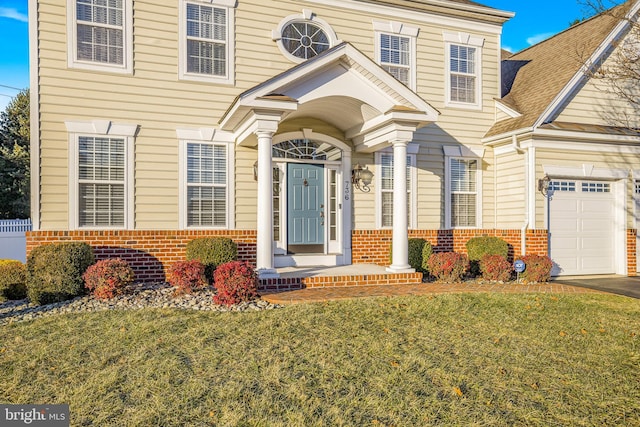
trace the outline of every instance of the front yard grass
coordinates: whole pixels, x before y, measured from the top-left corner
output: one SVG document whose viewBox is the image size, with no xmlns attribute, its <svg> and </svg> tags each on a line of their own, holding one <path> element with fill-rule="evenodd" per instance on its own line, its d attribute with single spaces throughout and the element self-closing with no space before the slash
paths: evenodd
<svg viewBox="0 0 640 427">
<path fill-rule="evenodd" d="M 395 298 L 378 298 L 294 306 L 280 310 L 239 313 L 212 313 L 172 310 L 115 311 L 54 316 L 0 327 L 0 403 L 69 403 L 72 425 L 122 426 L 181 425 L 333 426 L 502 425 L 640 426 L 640 301 L 611 295 L 540 295 L 470 294 Z"/>
</svg>

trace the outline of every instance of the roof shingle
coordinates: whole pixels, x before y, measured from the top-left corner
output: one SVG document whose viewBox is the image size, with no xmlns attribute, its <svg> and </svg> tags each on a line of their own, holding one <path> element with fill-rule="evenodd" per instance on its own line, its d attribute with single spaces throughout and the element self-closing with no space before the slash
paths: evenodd
<svg viewBox="0 0 640 427">
<path fill-rule="evenodd" d="M 517 111 L 523 116 L 498 122 L 486 133 L 487 137 L 533 126 L 547 108 L 578 71 L 586 59 L 593 54 L 620 21 L 618 13 L 602 13 L 588 20 L 575 25 L 551 38 L 515 54 L 503 61 L 503 97 L 500 101 Z M 618 12 L 629 6 L 631 1 L 612 10 Z"/>
</svg>

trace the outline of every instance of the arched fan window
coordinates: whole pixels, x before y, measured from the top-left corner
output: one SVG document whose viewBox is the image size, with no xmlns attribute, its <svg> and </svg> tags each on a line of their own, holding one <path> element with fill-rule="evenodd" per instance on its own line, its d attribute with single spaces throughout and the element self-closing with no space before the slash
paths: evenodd
<svg viewBox="0 0 640 427">
<path fill-rule="evenodd" d="M 342 151 L 338 148 L 330 144 L 322 142 L 318 142 L 307 139 L 294 139 L 275 144 L 273 145 L 272 154 L 274 158 L 296 159 L 303 160 L 317 160 L 324 161 L 328 160 L 333 161 L 341 160 L 342 156 Z"/>
</svg>

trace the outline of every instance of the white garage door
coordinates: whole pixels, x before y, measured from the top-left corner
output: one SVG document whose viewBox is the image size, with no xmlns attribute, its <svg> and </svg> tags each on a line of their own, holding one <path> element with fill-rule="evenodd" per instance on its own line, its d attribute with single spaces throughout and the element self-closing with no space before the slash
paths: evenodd
<svg viewBox="0 0 640 427">
<path fill-rule="evenodd" d="M 550 207 L 551 212 L 550 231 L 551 256 L 554 262 L 553 275 L 569 275 L 608 274 L 615 273 L 615 199 L 612 184 L 608 182 L 565 180 L 554 180 L 552 184 L 554 191 Z"/>
</svg>

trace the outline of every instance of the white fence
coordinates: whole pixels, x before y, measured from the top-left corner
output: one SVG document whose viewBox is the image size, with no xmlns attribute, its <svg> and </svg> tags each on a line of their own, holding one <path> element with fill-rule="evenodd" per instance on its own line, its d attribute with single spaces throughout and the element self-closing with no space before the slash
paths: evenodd
<svg viewBox="0 0 640 427">
<path fill-rule="evenodd" d="M 17 219 L 15 220 L 0 220 L 0 259 L 16 259 L 26 263 L 26 231 L 32 231 L 32 223 L 30 219 Z"/>
</svg>

